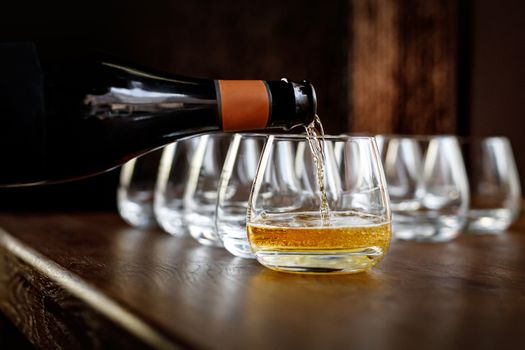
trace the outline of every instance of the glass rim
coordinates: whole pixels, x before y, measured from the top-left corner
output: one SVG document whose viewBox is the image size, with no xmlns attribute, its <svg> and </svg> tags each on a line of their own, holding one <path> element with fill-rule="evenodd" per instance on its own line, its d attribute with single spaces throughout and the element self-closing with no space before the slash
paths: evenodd
<svg viewBox="0 0 525 350">
<path fill-rule="evenodd" d="M 363 135 L 355 136 L 351 136 L 344 134 L 337 135 L 324 135 L 323 137 L 325 141 L 357 141 L 361 140 L 368 141 L 375 141 L 375 136 L 367 136 Z M 288 140 L 292 141 L 299 140 L 307 140 L 307 134 L 267 134 L 275 139 L 282 140 Z"/>
<path fill-rule="evenodd" d="M 378 134 L 374 137 L 382 138 L 387 140 L 400 139 L 408 139 L 418 141 L 428 141 L 432 139 L 445 138 L 453 138 L 457 139 L 460 144 L 478 143 L 491 140 L 504 140 L 510 143 L 510 139 L 506 136 L 502 135 L 481 136 L 471 135 L 465 136 L 450 134 L 412 134 L 414 135 L 406 134 Z"/>
<path fill-rule="evenodd" d="M 429 141 L 435 139 L 441 139 L 450 138 L 459 140 L 459 136 L 452 134 L 376 134 L 375 137 L 378 138 L 382 138 L 387 140 L 402 139 L 408 139 L 418 141 Z"/>
<path fill-rule="evenodd" d="M 234 139 L 235 133 L 215 132 L 208 132 L 204 133 L 200 133 L 196 134 L 190 136 L 175 140 L 174 143 L 181 141 L 185 141 L 196 140 L 199 142 L 202 138 L 206 138 L 216 140 L 223 140 L 230 141 Z"/>
<path fill-rule="evenodd" d="M 265 138 L 271 135 L 271 134 L 264 133 L 258 132 L 236 132 L 231 135 L 237 136 L 237 135 L 241 137 L 263 137 Z"/>
<path fill-rule="evenodd" d="M 487 136 L 476 136 L 473 135 L 469 136 L 459 136 L 458 139 L 462 144 L 475 143 L 477 143 L 492 140 L 504 140 L 510 142 L 510 139 L 506 136 L 501 135 Z"/>
<path fill-rule="evenodd" d="M 188 141 L 193 139 L 197 139 L 205 136 L 220 137 L 225 137 L 232 138 L 236 134 L 234 133 L 228 133 L 220 131 L 212 131 L 208 132 L 202 133 L 197 133 L 189 135 L 184 136 L 173 141 L 173 143 L 176 143 L 180 141 Z"/>
</svg>

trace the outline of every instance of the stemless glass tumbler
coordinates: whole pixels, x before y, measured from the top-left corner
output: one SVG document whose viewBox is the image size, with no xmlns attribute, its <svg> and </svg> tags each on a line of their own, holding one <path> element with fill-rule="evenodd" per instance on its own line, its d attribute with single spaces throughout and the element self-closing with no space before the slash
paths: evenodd
<svg viewBox="0 0 525 350">
<path fill-rule="evenodd" d="M 222 246 L 216 230 L 215 220 L 217 201 L 217 196 L 220 176 L 226 155 L 233 135 L 229 134 L 218 133 L 201 136 L 193 157 L 184 194 L 184 211 L 185 221 L 188 227 L 190 235 L 200 243 L 205 245 L 216 246 Z"/>
<path fill-rule="evenodd" d="M 217 203 L 216 222 L 216 226 L 219 237 L 228 251 L 234 255 L 245 258 L 254 258 L 248 241 L 246 229 L 246 215 L 248 204 L 248 200 L 257 169 L 257 165 L 267 136 L 266 134 L 261 134 L 239 133 L 234 136 L 227 153 L 220 179 Z"/>
<path fill-rule="evenodd" d="M 165 147 L 161 158 L 155 191 L 154 202 L 154 209 L 156 220 L 164 231 L 176 236 L 182 236 L 188 233 L 186 224 L 184 220 L 184 211 L 183 204 L 184 192 L 188 179 L 191 162 L 196 148 L 200 140 L 200 136 L 188 138 L 179 140 Z"/>
<path fill-rule="evenodd" d="M 469 193 L 467 176 L 458 141 L 455 136 L 377 136 L 381 154 L 390 197 L 393 216 L 393 228 L 395 236 L 401 239 L 431 241 L 447 241 L 453 239 L 460 233 L 466 222 L 469 203 Z"/>
<path fill-rule="evenodd" d="M 247 219 L 248 235 L 252 249 L 258 261 L 265 266 L 275 270 L 304 273 L 347 273 L 367 270 L 381 260 L 389 248 L 391 236 L 391 221 L 388 196 L 375 139 L 368 137 L 328 137 L 321 143 L 324 147 L 324 175 L 319 176 L 314 159 L 304 135 L 270 135 L 265 145 L 251 192 Z M 320 214 L 321 194 L 319 183 L 321 177 L 326 191 L 326 197 L 329 208 L 328 215 Z M 337 163 L 334 151 L 334 145 L 342 152 Z"/>
<path fill-rule="evenodd" d="M 521 203 L 521 190 L 518 173 L 509 140 L 504 137 L 488 137 L 486 138 L 466 138 L 461 140 L 461 146 L 466 165 L 470 188 L 470 208 L 468 214 L 468 222 L 467 231 L 481 233 L 499 233 L 505 230 L 518 216 Z"/>
<path fill-rule="evenodd" d="M 135 227 L 146 228 L 156 225 L 155 216 L 153 211 L 154 191 L 157 174 L 162 150 L 156 150 L 140 157 L 132 159 L 122 166 L 120 174 L 120 180 L 117 192 L 117 205 L 120 216 L 129 224 Z"/>
</svg>

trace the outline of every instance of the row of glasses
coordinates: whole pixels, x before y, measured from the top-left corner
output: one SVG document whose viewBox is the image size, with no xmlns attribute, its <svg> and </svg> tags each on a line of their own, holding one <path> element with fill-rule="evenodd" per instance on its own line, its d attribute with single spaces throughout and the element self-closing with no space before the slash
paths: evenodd
<svg viewBox="0 0 525 350">
<path fill-rule="evenodd" d="M 323 142 L 325 150 L 324 179 L 329 205 L 332 210 L 328 225 L 319 220 L 320 190 L 314 162 L 304 135 L 228 134 L 212 134 L 178 141 L 164 149 L 155 186 L 154 209 L 156 220 L 165 231 L 175 235 L 189 234 L 203 244 L 224 247 L 233 254 L 242 257 L 255 257 L 264 265 L 274 269 L 301 272 L 340 272 L 357 271 L 369 268 L 384 256 L 390 241 L 390 202 L 394 215 L 394 232 L 398 238 L 432 241 L 446 241 L 456 237 L 468 223 L 470 230 L 485 231 L 504 230 L 518 215 L 521 194 L 517 172 L 508 140 L 504 138 L 491 138 L 473 141 L 459 141 L 455 136 L 378 136 L 379 151 L 372 137 L 327 137 Z M 121 187 L 132 188 L 127 163 L 122 172 Z M 138 160 L 129 164 L 137 169 Z M 386 182 L 390 198 L 386 193 Z"/>
<path fill-rule="evenodd" d="M 255 257 L 266 266 L 277 269 L 300 272 L 346 272 L 367 269 L 382 259 L 388 248 L 390 240 L 390 214 L 379 155 L 373 138 L 327 137 L 323 142 L 325 151 L 324 176 L 328 202 L 331 209 L 329 222 L 323 222 L 319 212 L 321 196 L 315 164 L 309 145 L 304 135 L 227 134 L 212 134 L 178 141 L 163 150 L 155 186 L 154 209 L 156 220 L 164 230 L 174 235 L 189 234 L 204 245 L 222 245 L 233 254 L 244 258 Z M 119 193 L 131 190 L 130 181 L 122 181 Z M 268 240 L 261 230 L 280 234 Z M 123 174 L 131 172 L 143 158 L 138 158 L 132 169 L 122 169 Z M 247 235 L 247 225 L 251 233 L 251 243 Z"/>
<path fill-rule="evenodd" d="M 190 235 L 201 244 L 211 246 L 221 246 L 225 244 L 227 249 L 240 256 L 252 256 L 246 241 L 237 242 L 237 238 L 245 232 L 245 221 L 248 196 L 255 174 L 259 157 L 267 135 L 259 134 L 225 134 L 217 133 L 180 140 L 166 147 L 161 158 L 155 189 L 154 202 L 154 211 L 156 219 L 163 230 L 175 236 Z"/>
<path fill-rule="evenodd" d="M 160 158 L 158 153 L 153 153 L 131 160 L 122 167 L 118 195 L 119 212 L 126 222 L 135 227 L 149 227 L 156 223 L 165 231 L 175 236 L 182 236 L 189 234 L 204 245 L 219 246 L 224 245 L 232 254 L 243 257 L 253 257 L 246 235 L 246 214 L 248 199 L 257 168 L 257 164 L 267 137 L 266 134 L 212 134 L 180 140 L 165 147 Z"/>
<path fill-rule="evenodd" d="M 457 140 L 454 136 L 424 137 L 397 137 L 378 137 L 385 174 L 387 181 L 392 208 L 394 215 L 394 231 L 397 238 L 423 240 L 446 241 L 456 237 L 465 223 L 469 204 L 469 193 L 468 182 Z"/>
<path fill-rule="evenodd" d="M 499 233 L 509 227 L 519 214 L 521 199 L 521 192 L 518 174 L 509 140 L 503 137 L 475 138 L 458 138 L 454 136 L 415 136 L 381 135 L 376 137 L 380 151 L 388 186 L 393 216 L 394 233 L 397 238 L 408 240 L 433 241 L 447 241 L 456 237 L 463 231 L 474 233 Z"/>
</svg>

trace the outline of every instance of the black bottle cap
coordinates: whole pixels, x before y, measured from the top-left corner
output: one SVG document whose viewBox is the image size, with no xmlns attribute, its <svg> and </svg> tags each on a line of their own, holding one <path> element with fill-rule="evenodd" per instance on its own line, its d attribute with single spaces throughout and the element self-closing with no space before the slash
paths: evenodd
<svg viewBox="0 0 525 350">
<path fill-rule="evenodd" d="M 296 114 L 303 123 L 309 124 L 313 121 L 315 116 L 317 112 L 317 102 L 316 93 L 314 87 L 308 80 L 304 80 L 299 83 L 291 82 L 294 90 L 295 102 L 295 110 Z"/>
</svg>

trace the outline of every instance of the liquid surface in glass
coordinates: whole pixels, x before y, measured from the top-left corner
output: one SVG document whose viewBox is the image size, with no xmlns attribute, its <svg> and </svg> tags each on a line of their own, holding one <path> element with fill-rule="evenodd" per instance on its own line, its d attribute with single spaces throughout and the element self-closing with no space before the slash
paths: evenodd
<svg viewBox="0 0 525 350">
<path fill-rule="evenodd" d="M 382 222 L 380 218 L 351 211 L 347 212 L 331 212 L 330 226 L 326 226 L 317 212 L 311 212 L 276 214 L 268 214 L 256 219 L 248 225 L 247 230 L 252 249 L 258 260 L 268 267 L 286 272 L 337 273 L 357 272 L 366 270 L 377 264 L 385 255 L 389 248 L 392 233 L 390 222 Z"/>
<path fill-rule="evenodd" d="M 256 220 L 248 226 L 248 234 L 254 250 L 259 251 L 263 250 L 282 251 L 291 250 L 326 251 L 350 251 L 365 248 L 377 251 L 378 255 L 382 255 L 389 247 L 391 235 L 390 223 L 381 222 L 377 217 L 350 212 L 334 212 L 331 217 L 329 226 L 325 226 L 317 213 L 311 212 L 276 214 L 268 214 Z"/>
</svg>

